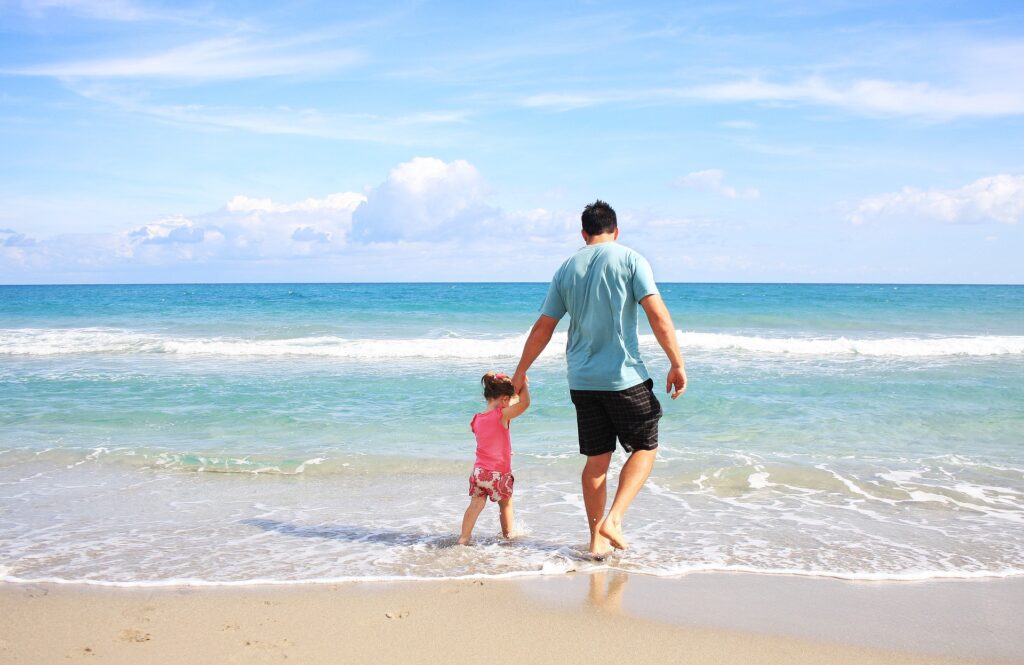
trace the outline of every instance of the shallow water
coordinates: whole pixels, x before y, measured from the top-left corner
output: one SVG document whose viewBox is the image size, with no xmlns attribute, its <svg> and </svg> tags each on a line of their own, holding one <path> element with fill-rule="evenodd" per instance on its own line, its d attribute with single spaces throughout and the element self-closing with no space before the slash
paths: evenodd
<svg viewBox="0 0 1024 665">
<path fill-rule="evenodd" d="M 512 426 L 520 536 L 511 542 L 497 540 L 497 511 L 487 510 L 477 528 L 478 548 L 451 547 L 462 512 L 474 445 L 467 422 L 481 406 L 478 379 L 488 369 L 511 371 L 547 286 L 508 284 L 392 285 L 221 285 L 62 287 L 0 287 L 0 570 L 7 579 L 52 579 L 124 584 L 217 583 L 558 573 L 601 565 L 663 576 L 708 569 L 768 571 L 869 579 L 1000 576 L 1024 574 L 1024 287 L 661 284 L 679 330 L 692 385 L 683 399 L 663 401 L 660 461 L 626 521 L 634 548 L 602 565 L 587 561 L 574 418 L 565 383 L 561 332 L 530 374 L 535 406 Z M 657 384 L 667 368 L 647 330 L 641 344 Z"/>
</svg>

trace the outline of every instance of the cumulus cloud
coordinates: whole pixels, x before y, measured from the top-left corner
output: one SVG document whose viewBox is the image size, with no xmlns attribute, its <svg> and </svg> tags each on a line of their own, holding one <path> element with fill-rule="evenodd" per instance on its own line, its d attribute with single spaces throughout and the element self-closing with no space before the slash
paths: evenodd
<svg viewBox="0 0 1024 665">
<path fill-rule="evenodd" d="M 230 199 L 222 210 L 201 216 L 208 228 L 216 228 L 226 239 L 219 255 L 239 260 L 254 259 L 273 259 L 339 252 L 347 243 L 351 227 L 353 211 L 366 201 L 365 195 L 354 192 L 338 192 L 319 198 L 309 198 L 295 202 L 278 202 L 268 198 L 237 195 Z"/>
<path fill-rule="evenodd" d="M 468 228 L 486 225 L 498 215 L 498 211 L 483 201 L 483 182 L 476 168 L 464 159 L 447 163 L 435 158 L 417 157 L 392 169 L 384 182 L 368 193 L 366 202 L 357 208 L 353 215 L 352 238 L 366 242 L 390 242 L 402 240 L 448 239 L 462 235 Z"/>
<path fill-rule="evenodd" d="M 248 194 L 233 195 L 220 209 L 184 216 L 169 216 L 111 233 L 57 235 L 34 242 L 10 228 L 0 232 L 0 278 L 13 281 L 157 281 L 303 279 L 311 280 L 417 279 L 427 275 L 440 279 L 545 279 L 555 263 L 579 243 L 579 210 L 568 212 L 537 207 L 506 211 L 489 203 L 483 179 L 472 163 L 421 157 L 397 165 L 378 186 L 367 188 L 366 193 L 342 192 L 296 201 L 284 201 Z M 633 234 L 643 231 L 639 224 L 632 228 Z"/>
<path fill-rule="evenodd" d="M 191 221 L 182 217 L 178 217 L 144 225 L 128 233 L 130 238 L 139 238 L 143 244 L 202 243 L 205 237 L 205 229 L 197 226 Z"/>
<path fill-rule="evenodd" d="M 860 224 L 870 219 L 900 217 L 926 219 L 955 224 L 968 224 L 994 221 L 1006 224 L 1014 224 L 1024 218 L 1024 175 L 1001 174 L 979 179 L 960 188 L 922 190 L 911 187 L 905 187 L 899 191 L 881 194 L 863 199 L 846 217 L 851 223 Z"/>
<path fill-rule="evenodd" d="M 724 184 L 725 172 L 717 168 L 692 172 L 675 180 L 675 186 L 685 188 L 713 192 L 730 199 L 757 199 L 760 195 L 759 190 L 751 188 L 740 190 Z"/>
</svg>

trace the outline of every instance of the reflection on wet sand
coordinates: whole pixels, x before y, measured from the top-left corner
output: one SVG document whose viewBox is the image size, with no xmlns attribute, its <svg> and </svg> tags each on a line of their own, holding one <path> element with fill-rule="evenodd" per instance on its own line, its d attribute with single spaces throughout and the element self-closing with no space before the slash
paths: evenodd
<svg viewBox="0 0 1024 665">
<path fill-rule="evenodd" d="M 588 605 L 592 608 L 617 614 L 622 612 L 622 595 L 629 578 L 629 574 L 614 570 L 610 575 L 605 570 L 590 574 L 589 579 L 589 590 L 587 600 Z"/>
</svg>

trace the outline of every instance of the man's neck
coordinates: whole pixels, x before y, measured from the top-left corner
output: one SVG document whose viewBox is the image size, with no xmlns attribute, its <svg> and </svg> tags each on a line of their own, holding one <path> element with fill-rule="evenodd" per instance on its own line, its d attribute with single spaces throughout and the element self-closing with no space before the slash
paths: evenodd
<svg viewBox="0 0 1024 665">
<path fill-rule="evenodd" d="M 606 234 L 590 235 L 586 242 L 587 246 L 595 245 L 615 241 L 615 233 L 604 233 Z"/>
</svg>

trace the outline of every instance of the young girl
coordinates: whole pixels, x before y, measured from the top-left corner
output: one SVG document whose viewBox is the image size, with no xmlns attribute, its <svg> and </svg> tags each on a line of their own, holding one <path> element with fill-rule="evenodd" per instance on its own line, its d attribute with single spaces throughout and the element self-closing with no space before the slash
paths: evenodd
<svg viewBox="0 0 1024 665">
<path fill-rule="evenodd" d="M 475 466 L 469 480 L 469 494 L 472 498 L 464 516 L 458 544 L 465 545 L 469 543 L 476 520 L 486 504 L 488 498 L 499 505 L 502 534 L 506 538 L 511 536 L 513 524 L 512 498 L 514 478 L 511 472 L 511 441 L 509 429 L 510 421 L 525 412 L 530 404 L 528 385 L 524 385 L 516 402 L 511 378 L 504 374 L 489 371 L 482 379 L 484 397 L 487 401 L 487 409 L 473 417 L 470 425 L 477 442 Z"/>
</svg>

